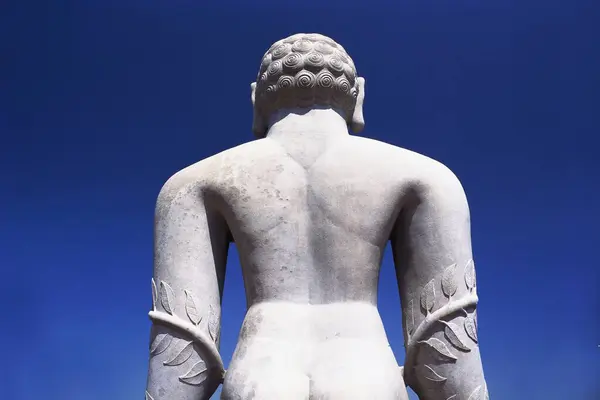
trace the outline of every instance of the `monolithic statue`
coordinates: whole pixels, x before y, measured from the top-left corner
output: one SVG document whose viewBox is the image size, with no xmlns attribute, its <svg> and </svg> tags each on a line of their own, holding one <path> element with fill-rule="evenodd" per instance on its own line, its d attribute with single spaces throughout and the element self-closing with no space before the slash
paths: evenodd
<svg viewBox="0 0 600 400">
<path fill-rule="evenodd" d="M 465 194 L 456 176 L 447 167 L 425 156 L 381 142 L 349 135 L 348 128 L 357 134 L 363 127 L 364 79 L 357 77 L 355 66 L 343 47 L 321 34 L 298 34 L 277 42 L 264 54 L 256 82 L 251 85 L 254 111 L 253 130 L 258 139 L 193 164 L 172 176 L 159 193 L 156 208 L 152 323 L 147 400 L 207 400 L 223 382 L 222 400 L 364 399 L 369 400 L 407 399 L 406 383 L 424 400 L 482 400 L 488 398 L 477 341 L 475 273 L 471 247 L 469 211 Z M 219 352 L 221 304 L 229 242 L 235 242 L 240 256 L 248 308 L 233 357 L 226 373 Z M 383 254 L 389 240 L 392 246 L 402 306 L 406 361 L 404 367 L 399 367 L 391 349 L 377 307 L 378 278 Z"/>
</svg>

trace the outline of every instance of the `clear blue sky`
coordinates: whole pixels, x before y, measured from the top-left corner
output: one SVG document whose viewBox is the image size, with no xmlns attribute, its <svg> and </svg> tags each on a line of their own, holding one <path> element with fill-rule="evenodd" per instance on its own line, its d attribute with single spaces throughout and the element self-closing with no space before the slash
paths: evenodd
<svg viewBox="0 0 600 400">
<path fill-rule="evenodd" d="M 252 139 L 250 91 L 262 54 L 272 42 L 295 32 L 318 32 L 331 36 L 347 49 L 367 83 L 364 135 L 424 153 L 447 164 L 462 181 L 471 205 L 473 243 L 480 290 L 479 327 L 485 372 L 493 399 L 588 400 L 600 398 L 599 264 L 600 188 L 600 100 L 599 1 L 520 1 L 426 0 L 352 3 L 345 1 L 306 1 L 302 7 L 290 2 L 216 2 L 172 0 L 7 1 L 0 6 L 0 160 L 1 188 L 0 205 L 3 318 L 0 333 L 3 363 L 1 398 L 69 400 L 142 399 L 148 354 L 153 208 L 160 186 L 172 173 L 200 159 Z M 221 353 L 229 363 L 245 310 L 239 262 L 232 248 L 225 290 Z M 384 259 L 379 301 L 381 314 L 399 363 L 403 362 L 400 308 L 389 251 Z"/>
</svg>

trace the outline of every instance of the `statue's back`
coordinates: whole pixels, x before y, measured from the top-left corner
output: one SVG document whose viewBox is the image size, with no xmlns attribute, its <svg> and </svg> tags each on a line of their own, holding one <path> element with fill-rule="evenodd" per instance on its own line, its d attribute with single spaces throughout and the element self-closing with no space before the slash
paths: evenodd
<svg viewBox="0 0 600 400">
<path fill-rule="evenodd" d="M 221 200 L 215 204 L 227 221 L 239 252 L 249 307 L 235 353 L 226 377 L 222 398 L 231 399 L 271 396 L 266 398 L 348 398 L 363 393 L 359 398 L 402 399 L 406 393 L 401 374 L 390 347 L 377 308 L 377 288 L 380 264 L 403 194 L 404 182 L 410 182 L 410 165 L 419 156 L 381 142 L 346 135 L 324 143 L 308 138 L 295 141 L 293 147 L 269 138 L 250 143 L 224 152 L 213 162 L 220 172 L 212 174 L 211 187 Z M 298 390 L 290 394 L 290 386 L 297 386 Z"/>
</svg>

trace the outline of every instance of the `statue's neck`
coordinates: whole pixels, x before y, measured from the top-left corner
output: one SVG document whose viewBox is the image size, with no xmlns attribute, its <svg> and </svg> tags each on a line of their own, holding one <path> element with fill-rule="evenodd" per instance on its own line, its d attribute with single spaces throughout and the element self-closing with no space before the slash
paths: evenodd
<svg viewBox="0 0 600 400">
<path fill-rule="evenodd" d="M 340 113 L 330 108 L 312 108 L 310 109 L 300 109 L 282 110 L 274 115 L 266 136 L 270 139 L 279 143 L 286 151 L 288 155 L 305 168 L 309 168 L 330 146 L 334 140 L 349 136 L 346 122 Z"/>
<path fill-rule="evenodd" d="M 306 109 L 283 109 L 278 111 L 271 117 L 270 126 L 267 133 L 267 137 L 274 139 L 283 141 L 290 140 L 296 141 L 304 139 L 311 141 L 324 141 L 344 135 L 348 135 L 348 126 L 341 113 L 334 109 L 330 108 L 315 108 Z"/>
</svg>

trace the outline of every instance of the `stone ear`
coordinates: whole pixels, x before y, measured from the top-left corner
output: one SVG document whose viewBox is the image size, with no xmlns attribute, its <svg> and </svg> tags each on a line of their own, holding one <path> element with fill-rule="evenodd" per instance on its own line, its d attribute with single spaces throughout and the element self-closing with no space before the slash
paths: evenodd
<svg viewBox="0 0 600 400">
<path fill-rule="evenodd" d="M 353 133 L 357 134 L 361 132 L 364 128 L 365 123 L 364 118 L 363 111 L 363 107 L 365 92 L 365 80 L 361 76 L 356 78 L 358 92 L 356 102 L 351 120 L 350 127 Z"/>
<path fill-rule="evenodd" d="M 256 81 L 251 84 L 251 98 L 253 109 L 253 121 L 252 130 L 254 134 L 257 138 L 261 138 L 265 137 L 267 128 L 266 124 L 263 118 L 257 109 L 255 100 L 256 86 Z"/>
<path fill-rule="evenodd" d="M 254 108 L 255 102 L 255 95 L 257 83 L 256 82 L 252 82 L 251 85 L 251 101 Z"/>
</svg>

